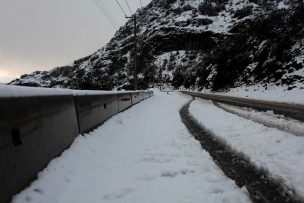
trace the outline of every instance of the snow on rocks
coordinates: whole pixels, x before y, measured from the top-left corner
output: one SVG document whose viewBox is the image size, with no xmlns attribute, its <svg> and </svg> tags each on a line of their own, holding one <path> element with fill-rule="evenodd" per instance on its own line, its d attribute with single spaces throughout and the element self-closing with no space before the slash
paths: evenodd
<svg viewBox="0 0 304 203">
<path fill-rule="evenodd" d="M 278 5 L 278 9 L 288 9 L 289 7 L 290 6 L 286 5 L 284 1 L 281 1 Z"/>
<path fill-rule="evenodd" d="M 216 137 L 227 143 L 231 148 L 247 157 L 250 161 L 258 167 L 264 169 L 269 172 L 271 176 L 278 180 L 281 180 L 286 185 L 293 189 L 300 196 L 304 199 L 304 177 L 303 173 L 304 161 L 304 152 L 303 148 L 304 144 L 304 139 L 273 128 L 266 127 L 262 125 L 227 112 L 215 106 L 212 102 L 198 99 L 192 102 L 189 109 L 190 114 L 206 129 Z"/>
<path fill-rule="evenodd" d="M 82 136 L 78 136 L 72 146 L 59 157 L 53 160 L 39 175 L 37 180 L 14 198 L 13 202 L 16 203 L 28 201 L 33 202 L 55 203 L 78 202 L 133 202 L 188 202 L 250 202 L 246 191 L 237 187 L 234 182 L 225 176 L 212 160 L 208 153 L 202 149 L 198 141 L 193 138 L 182 123 L 178 111 L 191 98 L 173 93 L 156 93 L 155 96 L 142 102 L 122 113 L 115 116 L 93 132 Z"/>
</svg>

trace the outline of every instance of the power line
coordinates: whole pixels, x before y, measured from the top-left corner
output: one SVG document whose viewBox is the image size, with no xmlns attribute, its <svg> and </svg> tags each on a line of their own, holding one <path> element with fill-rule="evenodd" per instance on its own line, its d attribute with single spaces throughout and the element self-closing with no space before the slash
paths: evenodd
<svg viewBox="0 0 304 203">
<path fill-rule="evenodd" d="M 129 5 L 128 1 L 126 0 L 125 1 L 131 14 L 131 16 L 127 16 L 126 12 L 125 11 L 122 7 L 118 0 L 116 0 L 116 2 L 120 8 L 123 13 L 125 14 L 125 18 L 130 19 L 132 19 L 134 22 L 134 68 L 133 72 L 134 84 L 134 90 L 137 90 L 138 88 L 138 83 L 137 66 L 137 19 L 136 12 L 132 17 L 132 12 Z"/>
<path fill-rule="evenodd" d="M 94 3 L 97 8 L 102 14 L 104 16 L 105 16 L 108 21 L 112 26 L 114 29 L 114 26 L 112 22 L 103 9 L 97 2 L 97 0 L 93 0 Z"/>
<path fill-rule="evenodd" d="M 112 20 L 111 16 L 109 14 L 105 8 L 104 8 L 102 4 L 100 4 L 100 2 L 96 0 L 93 0 L 94 3 L 98 9 L 106 18 L 113 28 L 116 29 L 116 24 L 114 20 Z"/>
<path fill-rule="evenodd" d="M 132 15 L 132 11 L 129 5 L 128 0 L 125 0 L 125 2 L 129 10 L 131 15 Z"/>
<path fill-rule="evenodd" d="M 120 4 L 118 0 L 115 0 L 118 5 L 124 14 L 126 17 L 127 15 L 126 13 Z"/>
<path fill-rule="evenodd" d="M 117 25 L 117 21 L 116 21 L 114 17 L 113 19 L 113 17 L 105 5 L 102 1 L 103 0 L 97 0 L 97 1 L 99 4 L 107 14 L 112 22 L 114 22 L 115 25 Z"/>
</svg>

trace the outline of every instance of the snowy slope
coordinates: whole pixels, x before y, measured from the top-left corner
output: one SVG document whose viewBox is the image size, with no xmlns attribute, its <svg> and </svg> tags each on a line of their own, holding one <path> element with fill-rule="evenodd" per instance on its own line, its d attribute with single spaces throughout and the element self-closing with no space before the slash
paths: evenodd
<svg viewBox="0 0 304 203">
<path fill-rule="evenodd" d="M 304 39 L 304 6 L 302 0 L 272 0 L 268 1 L 254 0 L 153 0 L 148 6 L 137 11 L 138 21 L 138 62 L 140 81 L 140 88 L 147 88 L 152 82 L 154 76 L 157 83 L 163 81 L 177 88 L 182 87 L 200 89 L 204 87 L 215 90 L 234 87 L 259 84 L 265 86 L 269 84 L 276 85 L 285 85 L 287 89 L 300 89 L 299 84 L 304 83 L 303 69 L 304 51 L 303 45 Z M 76 61 L 70 66 L 56 68 L 48 72 L 34 72 L 10 83 L 12 84 L 51 87 L 63 87 L 79 89 L 132 89 L 133 51 L 134 44 L 133 35 L 133 22 L 129 21 L 126 25 L 121 28 L 107 45 L 91 55 Z"/>
<path fill-rule="evenodd" d="M 220 202 L 250 202 L 246 189 L 239 189 L 234 182 L 226 177 L 212 160 L 208 153 L 201 148 L 200 143 L 193 138 L 182 123 L 178 111 L 191 98 L 175 94 L 156 93 L 155 96 L 114 117 L 93 132 L 82 136 L 78 136 L 72 146 L 59 157 L 53 160 L 39 175 L 37 180 L 14 198 L 13 203 L 25 202 L 62 203 L 72 202 L 76 203 L 91 202 L 89 203 L 112 202 L 134 203 L 138 202 L 179 203 Z"/>
</svg>

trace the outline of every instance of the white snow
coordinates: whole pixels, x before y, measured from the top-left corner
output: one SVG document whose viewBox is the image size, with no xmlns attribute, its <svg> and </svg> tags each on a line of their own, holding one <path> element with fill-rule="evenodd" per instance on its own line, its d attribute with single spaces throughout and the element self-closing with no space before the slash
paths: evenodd
<svg viewBox="0 0 304 203">
<path fill-rule="evenodd" d="M 24 202 L 28 201 L 34 203 L 66 203 L 70 202 L 77 203 L 91 202 L 89 203 L 112 202 L 134 203 L 139 202 L 175 203 L 226 202 L 250 202 L 246 190 L 238 188 L 232 180 L 228 179 L 216 165 L 206 151 L 201 148 L 200 143 L 193 138 L 182 123 L 178 111 L 191 98 L 175 93 L 158 93 L 153 97 L 144 101 L 111 119 L 92 133 L 82 136 L 78 136 L 72 146 L 59 157 L 53 160 L 39 175 L 38 179 L 14 198 L 13 203 Z"/>
<path fill-rule="evenodd" d="M 268 40 L 263 40 L 260 44 L 258 48 L 258 50 L 262 50 L 266 44 L 267 44 Z"/>
<path fill-rule="evenodd" d="M 1 85 L 0 83 L 0 98 L 15 97 L 23 97 L 42 96 L 63 95 L 97 95 L 114 94 L 127 93 L 138 92 L 136 91 L 112 91 L 92 90 L 76 90 L 57 88 L 45 88 L 31 87 L 27 87 L 11 85 Z"/>
<path fill-rule="evenodd" d="M 192 10 L 188 11 L 186 11 L 180 14 L 180 16 L 177 16 L 174 20 L 177 22 L 184 22 L 192 17 Z"/>
<path fill-rule="evenodd" d="M 296 193 L 303 198 L 304 196 L 304 175 L 303 171 L 304 165 L 304 141 L 303 137 L 298 137 L 288 133 L 272 128 L 266 127 L 262 125 L 227 112 L 217 107 L 209 101 L 203 100 L 196 100 L 192 102 L 189 110 L 191 114 L 201 125 L 215 136 L 228 144 L 234 150 L 242 154 L 258 167 L 264 169 L 269 172 L 272 176 L 278 180 L 282 180 L 286 185 L 295 190 Z"/>
<path fill-rule="evenodd" d="M 227 34 L 229 30 L 229 28 L 232 24 L 232 19 L 230 15 L 225 11 L 219 13 L 219 15 L 215 17 L 208 17 L 208 18 L 213 20 L 213 23 L 209 25 L 207 30 L 209 30 L 216 33 L 225 33 Z"/>
<path fill-rule="evenodd" d="M 130 93 L 135 92 L 137 91 L 123 91 L 125 90 L 119 91 L 112 91 L 96 90 L 72 90 L 74 96 L 79 95 L 77 96 L 82 95 L 98 95 L 113 94 L 126 93 Z"/>
<path fill-rule="evenodd" d="M 57 95 L 71 95 L 73 94 L 71 90 L 66 89 L 52 88 L 44 88 L 30 87 L 26 87 L 10 85 L 0 85 L 0 98 L 11 97 L 21 97 L 38 96 Z"/>
<path fill-rule="evenodd" d="M 289 118 L 287 118 L 282 115 L 278 115 L 273 113 L 273 111 L 262 112 L 254 110 L 255 109 L 246 108 L 242 108 L 234 106 L 218 103 L 218 106 L 227 111 L 236 114 L 240 116 L 254 121 L 265 125 L 269 127 L 274 127 L 289 133 L 291 133 L 298 136 L 304 136 L 304 126 L 302 122 Z"/>
<path fill-rule="evenodd" d="M 279 86 L 268 84 L 266 89 L 260 85 L 259 84 L 247 87 L 245 86 L 238 87 L 229 89 L 229 91 L 227 92 L 216 92 L 213 94 L 222 95 L 233 96 L 245 98 L 264 100 L 270 101 L 283 102 L 291 103 L 304 104 L 304 84 L 297 84 L 297 88 L 291 89 L 293 90 L 287 90 L 288 86 Z"/>
<path fill-rule="evenodd" d="M 299 76 L 304 77 L 304 67 L 291 73 L 287 73 L 282 77 L 294 76 L 295 75 Z M 304 61 L 304 54 L 303 56 L 303 60 L 301 61 Z"/>
<path fill-rule="evenodd" d="M 304 39 L 302 39 L 298 41 L 292 46 L 291 50 L 292 54 L 296 57 L 295 58 L 294 60 L 299 64 L 303 64 L 304 62 Z"/>
<path fill-rule="evenodd" d="M 156 60 L 154 61 L 154 65 L 159 68 L 163 68 L 162 73 L 162 78 L 164 79 L 168 78 L 171 82 L 173 79 L 173 73 L 176 69 L 177 65 L 185 67 L 188 61 L 183 61 L 183 59 L 187 58 L 186 51 L 182 50 L 178 51 L 166 52 L 156 57 Z M 170 68 L 167 66 L 171 63 L 171 65 L 174 64 L 171 70 L 167 69 Z M 153 71 L 157 72 L 156 73 L 156 76 L 160 74 L 157 73 L 161 70 L 157 69 Z M 170 58 L 173 57 L 174 57 L 174 61 L 175 62 L 170 62 Z"/>
<path fill-rule="evenodd" d="M 290 6 L 286 5 L 284 1 L 281 1 L 278 5 L 278 9 L 288 9 L 289 7 Z"/>
</svg>

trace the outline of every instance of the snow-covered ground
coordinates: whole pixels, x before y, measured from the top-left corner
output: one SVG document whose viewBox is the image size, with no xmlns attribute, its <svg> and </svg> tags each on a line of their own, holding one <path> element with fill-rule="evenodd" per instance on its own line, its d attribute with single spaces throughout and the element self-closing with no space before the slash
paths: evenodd
<svg viewBox="0 0 304 203">
<path fill-rule="evenodd" d="M 284 87 L 285 86 L 268 85 L 266 89 L 261 85 L 257 85 L 245 87 L 246 86 L 234 88 L 229 89 L 229 91 L 225 92 L 216 92 L 215 94 L 240 97 L 244 98 L 257 99 L 269 101 L 283 102 L 300 104 L 304 104 L 304 84 L 299 83 L 296 88 L 289 90 L 288 91 L 288 86 Z"/>
<path fill-rule="evenodd" d="M 206 129 L 218 138 L 225 142 L 233 149 L 241 153 L 257 166 L 266 170 L 275 178 L 284 182 L 288 186 L 295 190 L 298 195 L 304 198 L 304 175 L 303 171 L 304 165 L 304 141 L 303 137 L 299 137 L 279 130 L 275 128 L 266 127 L 263 125 L 227 112 L 215 106 L 212 102 L 204 100 L 198 99 L 191 103 L 189 110 L 191 115 Z"/>
<path fill-rule="evenodd" d="M 302 122 L 289 118 L 284 117 L 286 116 L 274 114 L 274 112 L 272 111 L 263 112 L 257 111 L 253 109 L 247 108 L 243 108 L 224 104 L 218 103 L 217 105 L 224 110 L 228 111 L 228 112 L 236 114 L 247 119 L 253 120 L 254 121 L 265 125 L 269 127 L 274 127 L 279 129 L 293 134 L 299 136 L 304 136 L 304 126 Z"/>
<path fill-rule="evenodd" d="M 233 181 L 226 177 L 213 161 L 207 152 L 202 149 L 200 143 L 193 138 L 181 121 L 179 114 L 180 108 L 191 98 L 174 93 L 162 93 L 156 92 L 155 96 L 138 104 L 124 112 L 113 117 L 100 127 L 91 133 L 83 136 L 78 136 L 70 148 L 59 157 L 53 160 L 39 175 L 37 180 L 29 187 L 14 197 L 13 202 L 18 203 L 25 202 L 42 203 L 66 203 L 71 202 L 75 203 L 128 202 L 153 202 L 174 203 L 181 202 L 185 203 L 216 202 L 250 202 L 246 189 L 239 189 Z"/>
</svg>

